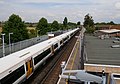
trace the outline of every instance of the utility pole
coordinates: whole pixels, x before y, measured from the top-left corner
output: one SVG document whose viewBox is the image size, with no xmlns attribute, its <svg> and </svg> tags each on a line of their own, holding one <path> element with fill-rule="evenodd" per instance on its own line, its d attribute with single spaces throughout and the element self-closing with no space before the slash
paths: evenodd
<svg viewBox="0 0 120 84">
<path fill-rule="evenodd" d="M 3 58 L 5 56 L 5 52 L 4 45 L 4 39 L 5 33 L 1 34 L 2 36 L 2 41 L 3 45 L 2 43 L 3 51 Z"/>
<path fill-rule="evenodd" d="M 9 33 L 9 51 L 11 55 L 11 44 L 10 35 L 14 33 Z"/>
<path fill-rule="evenodd" d="M 84 36 L 82 40 L 81 38 L 82 43 L 81 41 L 81 69 L 84 70 Z"/>
<path fill-rule="evenodd" d="M 81 70 L 84 70 L 84 43 L 85 35 L 84 34 L 86 30 L 83 26 L 80 32 L 81 34 L 80 42 L 81 40 L 81 61 L 80 59 L 81 63 Z"/>
</svg>

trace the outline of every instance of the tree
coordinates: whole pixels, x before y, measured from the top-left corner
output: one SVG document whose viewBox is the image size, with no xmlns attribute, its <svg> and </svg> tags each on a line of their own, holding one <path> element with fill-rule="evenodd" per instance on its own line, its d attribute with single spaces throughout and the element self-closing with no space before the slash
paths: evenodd
<svg viewBox="0 0 120 84">
<path fill-rule="evenodd" d="M 63 30 L 64 28 L 63 24 L 61 23 L 59 24 L 60 30 Z"/>
<path fill-rule="evenodd" d="M 54 23 L 51 24 L 51 29 L 52 31 L 56 31 L 59 30 L 59 24 L 56 20 L 52 22 Z"/>
<path fill-rule="evenodd" d="M 80 25 L 81 24 L 79 20 L 77 23 L 77 25 Z"/>
<path fill-rule="evenodd" d="M 32 38 L 36 37 L 36 30 L 35 29 L 31 29 L 30 31 L 29 29 L 29 38 Z"/>
<path fill-rule="evenodd" d="M 94 26 L 94 22 L 92 18 L 92 16 L 91 16 L 88 14 L 87 14 L 84 19 L 84 21 L 83 25 L 86 29 L 88 33 L 93 33 L 95 29 Z"/>
<path fill-rule="evenodd" d="M 5 33 L 5 42 L 8 43 L 9 39 L 9 33 L 13 32 L 13 35 L 11 37 L 11 42 L 16 42 L 24 40 L 29 38 L 27 29 L 24 22 L 22 20 L 18 15 L 13 14 L 9 17 L 8 21 L 6 21 L 4 26 L 3 27 L 3 32 L 1 33 Z"/>
<path fill-rule="evenodd" d="M 80 27 L 81 24 L 79 20 L 77 23 L 77 27 Z"/>
<path fill-rule="evenodd" d="M 42 35 L 46 34 L 47 33 L 47 29 L 48 25 L 47 19 L 46 19 L 42 17 L 39 21 L 37 25 L 36 29 L 39 30 L 39 34 Z"/>
<path fill-rule="evenodd" d="M 112 21 L 111 21 L 108 23 L 106 24 L 112 25 L 116 24 Z"/>
<path fill-rule="evenodd" d="M 117 25 L 112 21 L 108 22 L 107 22 L 95 23 L 95 25 Z"/>
<path fill-rule="evenodd" d="M 78 27 L 77 26 L 77 24 L 72 22 L 68 22 L 68 28 L 71 29 Z"/>
<path fill-rule="evenodd" d="M 51 26 L 52 23 L 48 23 L 47 32 L 51 32 L 52 29 Z"/>
<path fill-rule="evenodd" d="M 2 22 L 0 20 L 0 27 L 2 27 Z"/>
<path fill-rule="evenodd" d="M 68 22 L 67 17 L 65 17 L 63 23 L 64 28 L 67 29 L 68 29 L 67 26 Z"/>
</svg>

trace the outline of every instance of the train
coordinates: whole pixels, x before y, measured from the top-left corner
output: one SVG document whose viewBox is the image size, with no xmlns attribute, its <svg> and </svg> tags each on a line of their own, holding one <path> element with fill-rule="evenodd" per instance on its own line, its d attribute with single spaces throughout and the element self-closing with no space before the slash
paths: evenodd
<svg viewBox="0 0 120 84">
<path fill-rule="evenodd" d="M 79 28 L 76 28 L 68 32 L 64 33 L 60 35 L 44 41 L 29 47 L 24 49 L 11 54 L 4 57 L 0 58 L 0 84 L 20 84 L 30 77 L 35 71 L 36 69 L 44 63 L 46 62 L 46 60 L 53 56 L 55 52 L 61 48 L 61 46 L 62 46 L 73 37 L 74 34 L 79 31 Z"/>
</svg>

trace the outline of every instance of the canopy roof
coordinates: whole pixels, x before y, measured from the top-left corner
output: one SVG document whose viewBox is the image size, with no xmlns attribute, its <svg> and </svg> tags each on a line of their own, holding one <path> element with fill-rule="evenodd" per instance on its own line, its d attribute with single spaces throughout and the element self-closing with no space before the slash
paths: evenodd
<svg viewBox="0 0 120 84">
<path fill-rule="evenodd" d="M 101 32 L 110 34 L 111 33 L 116 33 L 120 32 L 120 30 L 116 29 L 109 29 L 107 30 L 98 30 Z"/>
</svg>

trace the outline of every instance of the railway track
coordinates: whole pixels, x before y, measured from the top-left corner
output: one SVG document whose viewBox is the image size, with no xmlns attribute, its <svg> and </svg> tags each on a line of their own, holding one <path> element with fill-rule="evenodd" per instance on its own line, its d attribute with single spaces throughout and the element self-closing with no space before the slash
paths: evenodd
<svg viewBox="0 0 120 84">
<path fill-rule="evenodd" d="M 74 45 L 76 41 L 76 38 L 73 36 L 69 42 L 68 42 L 63 46 L 65 47 L 63 47 L 58 51 L 54 54 L 55 55 L 51 57 L 49 61 L 48 59 L 47 62 L 44 66 L 40 66 L 37 70 L 33 75 L 34 76 L 30 76 L 32 77 L 28 79 L 25 83 L 26 84 L 56 84 L 59 78 L 59 74 L 61 73 L 61 65 L 60 65 L 62 61 L 67 61 L 67 59 L 68 59 Z M 79 34 L 79 32 L 76 34 L 74 35 L 77 35 Z"/>
</svg>

